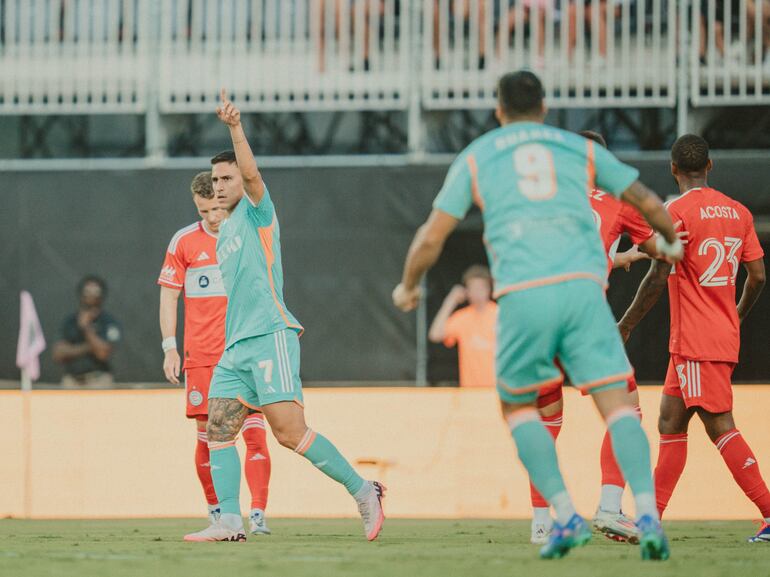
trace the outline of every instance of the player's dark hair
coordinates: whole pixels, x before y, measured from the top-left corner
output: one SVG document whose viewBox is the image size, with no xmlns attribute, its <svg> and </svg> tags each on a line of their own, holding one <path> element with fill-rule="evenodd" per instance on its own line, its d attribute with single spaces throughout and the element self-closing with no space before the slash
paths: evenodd
<svg viewBox="0 0 770 577">
<path fill-rule="evenodd" d="M 498 101 L 505 116 L 509 118 L 534 115 L 541 111 L 545 94 L 542 84 L 537 76 L 529 71 L 522 70 L 505 74 L 498 80 Z"/>
<path fill-rule="evenodd" d="M 191 183 L 191 192 L 193 197 L 197 195 L 205 199 L 212 199 L 214 196 L 214 192 L 211 179 L 211 171 L 203 171 L 196 174 Z"/>
<path fill-rule="evenodd" d="M 226 162 L 232 164 L 237 164 L 235 152 L 231 150 L 226 150 L 228 151 L 223 151 L 214 156 L 211 160 L 211 166 L 219 163 Z"/>
<path fill-rule="evenodd" d="M 107 285 L 105 281 L 100 277 L 95 275 L 85 275 L 79 282 L 77 286 L 77 294 L 79 298 L 81 296 L 84 288 L 88 284 L 96 284 L 100 287 L 102 294 L 102 299 L 106 298 L 107 292 Z"/>
<path fill-rule="evenodd" d="M 492 277 L 489 268 L 486 266 L 477 264 L 471 266 L 463 273 L 462 280 L 463 285 L 467 285 L 467 282 L 472 279 L 480 279 L 488 281 L 491 289 L 492 285 Z"/>
<path fill-rule="evenodd" d="M 674 144 L 671 151 L 671 161 L 676 164 L 679 170 L 686 173 L 701 173 L 706 170 L 709 160 L 709 146 L 705 139 L 697 135 L 691 134 L 686 134 L 677 139 Z"/>
<path fill-rule="evenodd" d="M 599 133 L 594 131 L 588 130 L 584 130 L 577 133 L 581 136 L 585 138 L 593 141 L 601 145 L 602 147 L 607 148 L 607 143 L 603 136 Z"/>
</svg>

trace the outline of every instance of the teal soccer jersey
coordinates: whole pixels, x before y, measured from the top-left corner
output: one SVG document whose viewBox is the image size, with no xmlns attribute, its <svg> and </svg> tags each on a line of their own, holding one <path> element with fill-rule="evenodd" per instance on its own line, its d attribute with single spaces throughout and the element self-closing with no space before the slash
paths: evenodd
<svg viewBox="0 0 770 577">
<path fill-rule="evenodd" d="M 217 246 L 217 256 L 228 300 L 226 319 L 226 349 L 243 339 L 270 334 L 288 328 L 301 332 L 302 328 L 296 319 L 286 308 L 283 298 L 283 275 L 281 259 L 280 231 L 273 203 L 266 187 L 260 203 L 255 206 L 246 194 L 221 226 Z"/>
<path fill-rule="evenodd" d="M 602 147 L 573 133 L 535 123 L 513 123 L 492 131 L 477 139 L 461 153 L 450 168 L 445 183 L 435 201 L 434 207 L 462 220 L 474 202 L 482 210 L 485 229 L 484 239 L 498 296 L 517 290 L 586 277 L 604 285 L 606 277 L 606 258 L 589 203 L 589 193 L 596 187 L 618 196 L 638 178 L 638 171 L 622 163 Z"/>
</svg>

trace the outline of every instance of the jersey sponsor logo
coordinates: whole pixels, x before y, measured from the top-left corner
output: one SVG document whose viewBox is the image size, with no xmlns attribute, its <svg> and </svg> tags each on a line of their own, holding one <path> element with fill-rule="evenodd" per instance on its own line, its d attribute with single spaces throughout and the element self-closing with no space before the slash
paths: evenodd
<svg viewBox="0 0 770 577">
<path fill-rule="evenodd" d="M 210 257 L 204 250 L 197 258 L 196 260 L 199 261 L 203 261 L 208 260 L 211 258 Z"/>
<path fill-rule="evenodd" d="M 190 404 L 195 407 L 202 405 L 203 401 L 203 396 L 201 392 L 197 390 L 191 390 L 188 395 L 188 399 Z"/>
<path fill-rule="evenodd" d="M 200 298 L 226 296 L 225 289 L 220 269 L 217 265 L 187 269 L 185 280 L 185 296 L 188 298 Z"/>
<path fill-rule="evenodd" d="M 230 256 L 241 249 L 243 244 L 241 237 L 238 235 L 223 243 L 217 247 L 217 256 L 220 263 L 224 263 Z"/>
<path fill-rule="evenodd" d="M 729 219 L 740 220 L 740 217 L 737 211 L 733 207 L 727 206 L 707 206 L 700 208 L 700 216 L 701 220 L 720 218 L 725 218 Z"/>
<path fill-rule="evenodd" d="M 174 279 L 176 273 L 175 268 L 169 265 L 168 265 L 164 267 L 163 268 L 161 272 L 161 277 L 163 278 L 170 279 Z"/>
</svg>

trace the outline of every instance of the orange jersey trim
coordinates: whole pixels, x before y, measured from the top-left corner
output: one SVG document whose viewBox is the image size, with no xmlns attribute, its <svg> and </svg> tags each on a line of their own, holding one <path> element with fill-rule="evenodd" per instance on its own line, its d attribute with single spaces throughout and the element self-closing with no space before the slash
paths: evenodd
<svg viewBox="0 0 770 577">
<path fill-rule="evenodd" d="M 616 382 L 626 381 L 634 375 L 633 371 L 623 373 L 606 377 L 596 381 L 594 381 L 579 385 L 573 385 L 582 392 L 588 391 L 594 388 L 609 384 Z"/>
<path fill-rule="evenodd" d="M 542 381 L 538 383 L 521 388 L 514 389 L 507 385 L 501 380 L 498 379 L 498 385 L 511 394 L 518 395 L 536 391 L 546 386 L 564 382 L 564 375 L 559 375 L 559 376 Z"/>
<path fill-rule="evenodd" d="M 471 189 L 474 202 L 482 212 L 484 209 L 484 203 L 480 193 L 480 190 L 478 180 L 478 168 L 475 156 L 471 154 L 467 158 L 467 162 L 471 176 Z"/>
<path fill-rule="evenodd" d="M 587 140 L 587 164 L 586 168 L 587 172 L 588 190 L 589 195 L 594 190 L 595 186 L 595 173 L 594 150 L 594 142 L 591 140 Z"/>
<path fill-rule="evenodd" d="M 301 335 L 303 331 L 302 326 L 291 324 L 278 298 L 275 288 L 272 267 L 275 261 L 273 246 L 273 235 L 275 228 L 275 216 L 273 221 L 269 227 L 260 227 L 258 231 L 261 245 L 266 256 L 267 271 L 272 297 L 277 308 L 287 327 L 299 330 Z"/>
<path fill-rule="evenodd" d="M 581 272 L 579 273 L 569 273 L 552 277 L 525 282 L 507 286 L 495 292 L 494 297 L 498 298 L 506 294 L 526 289 L 555 284 L 576 279 L 585 279 L 594 281 L 604 288 L 606 288 L 606 283 L 604 279 L 594 274 Z"/>
</svg>

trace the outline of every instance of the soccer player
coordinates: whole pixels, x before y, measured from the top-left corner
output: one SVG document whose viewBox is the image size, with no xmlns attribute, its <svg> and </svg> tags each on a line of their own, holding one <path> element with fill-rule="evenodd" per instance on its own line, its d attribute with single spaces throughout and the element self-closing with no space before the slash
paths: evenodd
<svg viewBox="0 0 770 577">
<path fill-rule="evenodd" d="M 737 428 L 733 418 L 731 376 L 739 358 L 740 326 L 759 297 L 765 283 L 764 254 L 755 232 L 751 213 L 742 204 L 708 186 L 707 177 L 713 166 L 706 141 L 698 136 L 690 134 L 681 137 L 674 143 L 671 153 L 671 170 L 682 195 L 667 204 L 670 215 L 688 235 L 688 244 L 684 259 L 674 267 L 654 260 L 633 301 L 618 325 L 625 339 L 658 299 L 667 282 L 669 291 L 671 323 L 669 349 L 671 355 L 663 391 L 659 421 L 660 447 L 655 476 L 657 503 L 660 514 L 664 512 L 686 462 L 688 425 L 693 415 L 697 414 L 739 486 L 757 506 L 765 522 L 750 542 L 770 542 L 770 494 L 760 472 L 756 457 Z M 748 274 L 740 300 L 736 306 L 736 279 L 741 263 Z"/>
<path fill-rule="evenodd" d="M 186 536 L 189 541 L 245 541 L 239 504 L 240 464 L 234 440 L 246 417 L 249 407 L 261 408 L 278 442 L 307 459 L 322 472 L 344 486 L 357 503 L 367 539 L 374 540 L 380 532 L 384 519 L 381 501 L 385 489 L 380 483 L 364 480 L 329 440 L 305 424 L 300 367 L 299 333 L 303 329 L 284 304 L 279 225 L 271 197 L 258 169 L 240 121 L 240 112 L 227 98 L 223 89 L 217 116 L 229 128 L 234 150 L 219 154 L 212 159 L 212 180 L 216 196 L 229 217 L 221 224 L 217 255 L 228 300 L 225 351 L 214 372 L 209 395 L 209 419 L 207 431 L 211 454 L 212 476 L 221 511 L 219 521 L 203 531 Z"/>
<path fill-rule="evenodd" d="M 463 275 L 463 285 L 456 285 L 447 295 L 430 328 L 428 336 L 433 343 L 443 343 L 448 347 L 458 346 L 459 376 L 459 387 L 493 387 L 495 383 L 494 356 L 496 339 L 497 313 L 497 306 L 492 297 L 492 280 L 488 267 L 481 265 L 473 265 Z M 467 300 L 470 306 L 454 310 Z"/>
<path fill-rule="evenodd" d="M 618 200 L 615 196 L 594 188 L 590 193 L 590 203 L 607 259 L 607 277 L 614 268 L 628 268 L 634 262 L 655 254 L 655 242 L 652 229 L 631 206 Z M 610 435 L 606 431 L 602 445 L 600 456 L 602 482 L 600 502 L 593 520 L 593 526 L 612 540 L 636 542 L 637 536 L 636 525 L 621 512 L 621 504 L 625 481 L 613 453 Z M 558 437 L 562 424 L 562 382 L 541 389 L 537 402 L 541 418 L 554 439 Z M 531 485 L 531 499 L 533 510 L 530 541 L 534 544 L 543 544 L 547 542 L 553 525 L 548 504 L 535 487 Z M 628 389 L 631 402 L 640 414 L 637 385 L 632 375 L 628 380 Z M 629 234 L 634 245 L 632 249 L 623 253 L 616 253 L 623 233 Z M 601 134 L 591 131 L 581 131 L 580 135 L 606 148 L 606 142 Z"/>
<path fill-rule="evenodd" d="M 651 473 L 648 442 L 626 390 L 626 380 L 632 375 L 615 322 L 604 296 L 607 263 L 590 208 L 587 192 L 597 187 L 633 204 L 660 235 L 657 250 L 674 261 L 681 257 L 682 247 L 670 219 L 657 196 L 637 181 L 638 171 L 619 162 L 611 153 L 578 135 L 543 125 L 546 112 L 542 83 L 528 70 L 504 75 L 499 81 L 496 115 L 502 126 L 476 139 L 454 161 L 427 221 L 418 231 L 407 255 L 402 281 L 393 291 L 394 304 L 404 312 L 415 308 L 420 297 L 419 279 L 437 260 L 448 237 L 475 201 L 482 211 L 487 246 L 498 299 L 497 389 L 502 409 L 522 461 L 536 487 L 554 509 L 557 517 L 550 540 L 539 552 L 542 558 L 559 558 L 591 539 L 591 528 L 576 512 L 560 472 L 553 439 L 543 424 L 536 407 L 537 390 L 563 379 L 555 363 L 557 356 L 574 386 L 590 392 L 609 429 L 616 458 L 635 496 L 642 559 L 666 559 L 669 548 L 658 519 Z"/>
<path fill-rule="evenodd" d="M 173 236 L 169 245 L 158 282 L 160 286 L 160 323 L 165 357 L 163 367 L 167 380 L 174 384 L 179 384 L 181 358 L 177 350 L 176 335 L 177 310 L 180 293 L 184 291 L 185 330 L 184 339 L 184 377 L 186 392 L 186 417 L 196 421 L 197 439 L 195 454 L 196 469 L 208 505 L 210 521 L 215 522 L 220 513 L 217 496 L 212 482 L 208 444 L 206 432 L 208 409 L 207 397 L 214 368 L 224 349 L 227 298 L 216 258 L 216 242 L 224 211 L 214 196 L 210 171 L 197 173 L 191 184 L 192 197 L 201 220 L 182 229 Z M 267 503 L 271 464 L 266 438 L 264 419 L 261 413 L 253 411 L 245 421 L 241 431 L 246 447 L 245 476 L 252 495 L 252 507 L 249 518 L 251 534 L 269 534 L 264 513 Z"/>
</svg>

